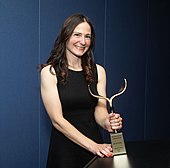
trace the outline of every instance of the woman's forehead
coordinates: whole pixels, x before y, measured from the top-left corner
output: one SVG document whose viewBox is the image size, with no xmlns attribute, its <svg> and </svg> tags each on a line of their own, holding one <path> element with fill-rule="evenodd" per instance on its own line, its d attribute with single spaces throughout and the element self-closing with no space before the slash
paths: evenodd
<svg viewBox="0 0 170 168">
<path fill-rule="evenodd" d="M 91 34 L 91 29 L 90 25 L 86 22 L 83 22 L 81 23 L 75 27 L 74 31 L 72 32 L 78 32 L 82 33 Z"/>
</svg>

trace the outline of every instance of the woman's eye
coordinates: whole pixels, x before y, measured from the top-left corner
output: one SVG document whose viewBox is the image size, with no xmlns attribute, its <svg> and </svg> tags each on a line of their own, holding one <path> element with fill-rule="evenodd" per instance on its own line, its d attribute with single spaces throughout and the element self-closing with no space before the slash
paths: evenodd
<svg viewBox="0 0 170 168">
<path fill-rule="evenodd" d="M 73 36 L 78 37 L 81 35 L 77 33 L 76 33 L 74 34 L 73 35 Z"/>
<path fill-rule="evenodd" d="M 75 37 L 79 37 L 77 38 L 85 36 L 84 37 L 85 39 L 90 40 L 91 39 L 91 35 L 83 35 L 80 33 L 74 33 L 73 36 Z"/>
<path fill-rule="evenodd" d="M 91 37 L 92 36 L 88 35 L 84 37 L 87 39 L 91 39 Z"/>
</svg>

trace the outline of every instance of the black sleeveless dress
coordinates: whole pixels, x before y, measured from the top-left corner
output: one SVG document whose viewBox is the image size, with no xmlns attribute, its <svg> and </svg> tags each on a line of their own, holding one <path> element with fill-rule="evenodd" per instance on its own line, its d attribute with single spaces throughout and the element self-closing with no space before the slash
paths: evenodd
<svg viewBox="0 0 170 168">
<path fill-rule="evenodd" d="M 103 143 L 103 140 L 101 136 L 99 128 L 94 118 L 94 111 L 98 100 L 89 94 L 88 87 L 83 71 L 78 71 L 68 70 L 68 82 L 63 85 L 58 82 L 58 88 L 60 100 L 62 105 L 63 115 L 69 122 L 73 125 L 82 133 L 91 139 L 98 143 Z M 47 163 L 47 168 L 83 168 L 94 156 L 92 153 L 81 147 L 70 140 L 63 135 L 63 134 L 53 127 L 52 126 L 52 131 L 50 144 Z M 97 93 L 97 87 L 96 89 L 97 80 L 95 81 L 91 87 L 92 91 Z M 97 73 L 95 73 L 95 78 L 97 79 Z M 60 80 L 60 78 L 57 79 Z"/>
</svg>

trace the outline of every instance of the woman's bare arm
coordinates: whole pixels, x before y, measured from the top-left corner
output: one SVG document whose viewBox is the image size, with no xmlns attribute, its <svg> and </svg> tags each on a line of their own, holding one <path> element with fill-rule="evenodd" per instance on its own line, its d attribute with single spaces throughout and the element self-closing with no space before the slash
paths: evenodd
<svg viewBox="0 0 170 168">
<path fill-rule="evenodd" d="M 83 147 L 87 149 L 91 148 L 90 147 L 94 142 L 85 136 L 81 133 L 71 124 L 63 117 L 61 103 L 59 97 L 57 86 L 57 80 L 56 76 L 50 73 L 49 68 L 51 66 L 46 66 L 48 67 L 43 68 L 41 72 L 41 93 L 43 102 L 47 112 L 51 120 L 54 127 L 61 132 L 67 137 L 74 142 Z"/>
<path fill-rule="evenodd" d="M 60 100 L 57 87 L 57 79 L 55 75 L 51 74 L 49 70 L 50 66 L 46 66 L 48 67 L 44 67 L 41 72 L 41 93 L 43 102 L 47 112 L 49 116 L 54 127 L 62 133 L 68 138 L 72 141 L 84 148 L 88 150 L 94 154 L 96 154 L 102 157 L 109 154 L 111 149 L 110 150 L 110 146 L 107 144 L 98 144 L 93 141 L 84 135 L 80 132 L 70 123 L 63 117 L 62 109 Z M 55 70 L 53 69 L 52 69 L 53 71 Z"/>
<path fill-rule="evenodd" d="M 112 130 L 115 129 L 121 129 L 122 127 L 122 119 L 119 114 L 115 114 L 115 113 L 108 114 L 107 107 L 107 103 L 105 99 L 100 99 L 99 98 L 98 103 L 95 109 L 95 118 L 97 123 L 102 127 L 110 132 L 114 131 Z M 98 80 L 97 88 L 99 95 L 106 97 L 106 74 L 105 70 L 102 66 L 98 65 L 97 64 Z"/>
</svg>

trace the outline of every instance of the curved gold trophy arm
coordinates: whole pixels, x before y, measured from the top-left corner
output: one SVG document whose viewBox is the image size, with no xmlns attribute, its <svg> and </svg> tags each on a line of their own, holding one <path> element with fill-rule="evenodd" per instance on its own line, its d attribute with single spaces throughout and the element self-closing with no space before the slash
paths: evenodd
<svg viewBox="0 0 170 168">
<path fill-rule="evenodd" d="M 97 95 L 93 94 L 90 88 L 90 85 L 88 85 L 88 89 L 91 95 L 96 98 L 103 99 L 107 100 L 108 101 L 111 108 L 112 108 L 112 103 L 113 99 L 114 99 L 120 95 L 124 93 L 127 87 L 127 81 L 128 80 L 124 79 L 124 82 L 120 89 L 118 93 L 114 94 L 111 98 L 103 97 L 105 96 Z"/>
<path fill-rule="evenodd" d="M 88 85 L 88 89 L 90 93 L 93 97 L 101 99 L 106 99 L 104 100 L 108 101 L 110 108 L 110 113 L 114 112 L 114 109 L 112 105 L 113 103 L 113 99 L 114 99 L 120 95 L 124 93 L 127 87 L 127 81 L 124 77 L 124 82 L 121 87 L 118 93 L 115 94 L 110 98 L 104 96 L 98 95 L 93 94 L 90 88 L 90 85 Z M 117 130 L 115 130 L 115 133 L 117 133 Z"/>
</svg>

